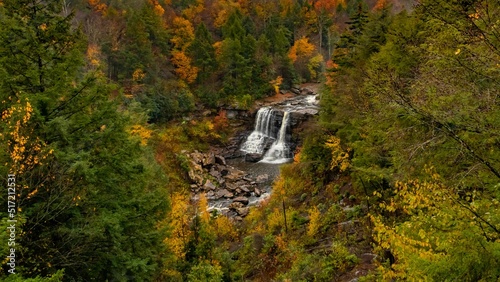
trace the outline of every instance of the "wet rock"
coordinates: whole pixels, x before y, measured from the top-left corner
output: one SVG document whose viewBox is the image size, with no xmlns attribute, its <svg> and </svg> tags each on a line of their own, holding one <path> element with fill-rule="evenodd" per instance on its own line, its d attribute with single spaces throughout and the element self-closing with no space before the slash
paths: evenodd
<svg viewBox="0 0 500 282">
<path fill-rule="evenodd" d="M 262 154 L 254 153 L 249 153 L 251 154 L 246 154 L 245 157 L 245 161 L 248 162 L 257 162 L 261 160 L 262 156 Z"/>
<path fill-rule="evenodd" d="M 264 183 L 269 180 L 269 176 L 268 174 L 265 174 L 257 176 L 256 180 L 256 184 L 257 183 L 259 184 Z"/>
<path fill-rule="evenodd" d="M 209 180 L 207 180 L 203 186 L 204 189 L 208 191 L 209 190 L 215 190 L 216 188 L 216 186 Z"/>
<path fill-rule="evenodd" d="M 256 188 L 254 189 L 254 193 L 256 197 L 260 197 L 261 196 L 261 192 L 260 189 Z"/>
<path fill-rule="evenodd" d="M 211 199 L 215 199 L 215 193 L 212 191 L 210 191 L 206 193 L 206 198 L 210 200 Z"/>
<path fill-rule="evenodd" d="M 240 170 L 235 169 L 231 169 L 227 171 L 229 172 L 228 173 L 225 177 L 227 181 L 231 181 L 234 182 L 240 179 L 245 176 L 245 172 L 244 172 Z"/>
<path fill-rule="evenodd" d="M 212 168 L 209 173 L 212 176 L 218 179 L 221 177 L 221 173 L 213 168 Z"/>
<path fill-rule="evenodd" d="M 215 155 L 214 157 L 215 159 L 215 163 L 221 165 L 226 166 L 226 161 L 224 157 L 219 155 Z"/>
<path fill-rule="evenodd" d="M 213 153 L 208 153 L 210 154 L 206 154 L 203 159 L 203 164 L 202 162 L 203 167 L 210 167 L 214 165 L 215 163 L 215 157 Z"/>
<path fill-rule="evenodd" d="M 253 181 L 252 180 L 252 179 L 247 177 L 243 177 L 242 180 L 249 182 Z"/>
<path fill-rule="evenodd" d="M 243 187 L 240 187 L 241 192 L 243 195 L 248 197 L 251 196 L 251 192 L 250 191 L 246 186 L 241 186 Z"/>
<path fill-rule="evenodd" d="M 233 199 L 233 203 L 236 202 L 242 203 L 243 205 L 247 205 L 249 202 L 248 198 L 246 197 L 241 196 Z"/>
<path fill-rule="evenodd" d="M 237 214 L 241 216 L 242 217 L 243 217 L 247 216 L 249 212 L 249 208 L 248 207 L 244 207 L 242 208 L 238 208 L 235 210 Z"/>
<path fill-rule="evenodd" d="M 217 199 L 218 198 L 222 198 L 222 197 L 226 198 L 230 198 L 234 197 L 234 194 L 225 189 L 222 189 L 216 192 Z"/>
<path fill-rule="evenodd" d="M 235 210 L 239 208 L 243 208 L 245 205 L 240 202 L 233 202 L 229 205 L 229 209 L 231 210 Z"/>
<path fill-rule="evenodd" d="M 226 183 L 226 189 L 228 189 L 230 191 L 237 191 L 235 190 L 239 187 L 238 186 L 232 183 Z"/>
</svg>

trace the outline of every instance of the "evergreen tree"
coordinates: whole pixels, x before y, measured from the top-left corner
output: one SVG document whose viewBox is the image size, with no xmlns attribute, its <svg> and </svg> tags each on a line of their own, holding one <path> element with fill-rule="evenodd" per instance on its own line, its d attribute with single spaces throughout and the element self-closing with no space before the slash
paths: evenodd
<svg viewBox="0 0 500 282">
<path fill-rule="evenodd" d="M 0 10 L 0 94 L 2 118 L 2 143 L 9 144 L 7 154 L 1 154 L 2 174 L 13 173 L 17 176 L 20 231 L 18 235 L 19 271 L 24 277 L 47 276 L 64 268 L 65 280 L 99 281 L 112 280 L 152 280 L 161 263 L 162 243 L 163 234 L 157 225 L 167 207 L 167 197 L 159 187 L 164 180 L 151 159 L 151 155 L 134 140 L 127 131 L 129 125 L 128 118 L 118 110 L 119 97 L 110 98 L 113 88 L 107 84 L 100 73 L 82 73 L 84 44 L 80 31 L 71 28 L 71 16 L 61 17 L 61 1 L 38 2 L 5 0 Z"/>
</svg>

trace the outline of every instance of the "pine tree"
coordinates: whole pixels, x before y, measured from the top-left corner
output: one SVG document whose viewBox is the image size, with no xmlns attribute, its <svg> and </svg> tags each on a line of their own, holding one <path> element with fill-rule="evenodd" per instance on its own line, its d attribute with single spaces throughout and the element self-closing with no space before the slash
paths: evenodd
<svg viewBox="0 0 500 282">
<path fill-rule="evenodd" d="M 7 164 L 1 171 L 17 174 L 19 217 L 22 232 L 18 233 L 19 271 L 24 277 L 47 276 L 63 269 L 67 280 L 117 280 L 134 279 L 144 281 L 153 279 L 160 262 L 159 256 L 162 251 L 162 234 L 156 225 L 167 207 L 166 196 L 159 187 L 163 180 L 146 151 L 127 132 L 128 118 L 118 110 L 118 98 L 111 99 L 112 88 L 99 73 L 84 73 L 83 68 L 83 52 L 85 45 L 80 32 L 71 27 L 71 16 L 61 16 L 61 1 L 44 2 L 23 0 L 8 0 L 3 2 L 0 13 L 0 110 L 3 114 L 2 142 L 8 144 L 8 154 L 0 155 L 2 165 Z"/>
</svg>

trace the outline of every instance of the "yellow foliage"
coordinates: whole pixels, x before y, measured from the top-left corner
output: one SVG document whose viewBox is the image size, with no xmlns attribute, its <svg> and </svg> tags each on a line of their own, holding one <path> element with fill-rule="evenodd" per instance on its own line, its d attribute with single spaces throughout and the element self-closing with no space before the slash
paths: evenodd
<svg viewBox="0 0 500 282">
<path fill-rule="evenodd" d="M 374 226 L 373 231 L 374 240 L 378 243 L 379 249 L 390 249 L 397 258 L 396 263 L 392 265 L 390 269 L 379 267 L 384 279 L 409 280 L 421 280 L 423 276 L 419 268 L 412 268 L 415 261 L 426 261 L 431 262 L 445 259 L 449 256 L 448 251 L 461 245 L 470 243 L 470 234 L 477 234 L 479 238 L 483 235 L 493 237 L 495 233 L 484 228 L 482 222 L 478 219 L 478 215 L 482 215 L 486 220 L 488 214 L 498 214 L 500 207 L 498 201 L 484 200 L 477 200 L 472 193 L 465 203 L 454 190 L 445 186 L 440 181 L 440 177 L 432 167 L 425 167 L 425 173 L 430 176 L 430 181 L 415 180 L 401 181 L 395 183 L 394 196 L 390 201 L 383 203 L 379 206 L 387 212 L 396 214 L 407 219 L 403 222 L 393 225 L 384 222 L 381 216 L 369 215 Z M 378 192 L 375 196 L 381 196 Z"/>
<path fill-rule="evenodd" d="M 294 62 L 298 60 L 296 59 L 302 58 L 310 57 L 315 49 L 314 45 L 310 43 L 308 38 L 306 37 L 302 37 L 302 38 L 296 41 L 289 51 L 288 57 Z"/>
<path fill-rule="evenodd" d="M 268 215 L 267 220 L 268 229 L 271 231 L 277 230 L 278 229 L 284 227 L 284 219 L 282 211 L 278 208 L 274 208 L 272 212 Z"/>
<path fill-rule="evenodd" d="M 332 160 L 330 165 L 330 169 L 338 168 L 339 169 L 341 173 L 342 172 L 348 169 L 350 165 L 349 157 L 349 153 L 352 149 L 348 148 L 345 150 L 341 147 L 340 140 L 338 137 L 334 136 L 330 136 L 327 141 L 325 145 L 325 146 L 331 150 L 332 156 Z"/>
<path fill-rule="evenodd" d="M 146 75 L 142 69 L 139 68 L 137 69 L 133 72 L 132 77 L 133 81 L 138 82 L 143 80 L 145 76 Z"/>
<path fill-rule="evenodd" d="M 182 51 L 186 50 L 195 38 L 193 26 L 190 21 L 182 17 L 175 17 L 173 21 L 173 26 L 172 30 L 173 36 L 170 41 L 174 44 L 174 49 Z"/>
<path fill-rule="evenodd" d="M 176 67 L 175 72 L 179 77 L 180 78 L 184 80 L 188 83 L 192 83 L 196 80 L 197 74 L 199 70 L 197 67 L 191 65 L 191 58 L 185 55 L 185 53 L 181 51 L 175 51 L 173 52 L 172 53 L 172 62 Z"/>
<path fill-rule="evenodd" d="M 279 76 L 275 79 L 270 81 L 270 83 L 273 87 L 275 91 L 276 94 L 279 94 L 280 92 L 280 85 L 282 84 L 283 80 L 282 76 Z"/>
<path fill-rule="evenodd" d="M 132 136 L 136 136 L 140 137 L 140 142 L 142 146 L 146 146 L 148 141 L 152 135 L 152 130 L 148 129 L 141 125 L 134 125 L 130 128 L 129 132 Z"/>
<path fill-rule="evenodd" d="M 196 4 L 188 6 L 187 8 L 182 11 L 182 14 L 184 17 L 192 22 L 198 22 L 197 18 L 200 13 L 205 9 L 203 0 L 197 0 L 196 3 Z"/>
<path fill-rule="evenodd" d="M 164 240 L 165 244 L 169 247 L 177 258 L 182 260 L 185 256 L 185 247 L 188 242 L 192 232 L 189 227 L 190 218 L 188 214 L 189 202 L 188 198 L 181 194 L 176 193 L 171 197 L 172 208 L 171 212 L 169 216 L 170 220 L 170 225 L 172 232 L 170 237 Z"/>
<path fill-rule="evenodd" d="M 308 210 L 310 220 L 307 227 L 307 235 L 311 237 L 315 236 L 316 235 L 321 224 L 321 213 L 316 206 L 314 206 Z"/>
<path fill-rule="evenodd" d="M 2 144 L 7 144 L 10 158 L 10 171 L 14 172 L 19 175 L 32 168 L 37 165 L 41 165 L 43 160 L 44 160 L 54 151 L 50 150 L 41 150 L 47 145 L 37 137 L 32 135 L 33 131 L 33 128 L 29 126 L 29 121 L 31 120 L 33 109 L 28 99 L 23 102 L 19 99 L 13 105 L 2 112 L 1 119 L 7 130 L 7 134 L 1 134 L 0 139 Z"/>
<path fill-rule="evenodd" d="M 228 238 L 232 239 L 237 238 L 238 234 L 232 222 L 225 216 L 218 216 L 214 221 L 214 227 L 216 231 L 217 236 L 220 238 Z"/>
<path fill-rule="evenodd" d="M 153 11 L 154 11 L 156 15 L 161 16 L 159 17 L 163 16 L 163 15 L 165 11 L 164 9 L 158 1 L 159 0 L 149 0 L 149 2 L 153 7 Z"/>
<path fill-rule="evenodd" d="M 204 192 L 199 195 L 198 208 L 198 212 L 200 216 L 201 221 L 206 224 L 208 224 L 210 221 L 210 215 L 208 211 L 208 201 Z"/>
<path fill-rule="evenodd" d="M 307 66 L 310 73 L 311 77 L 312 80 L 316 80 L 318 77 L 318 73 L 317 71 L 320 67 L 323 61 L 324 60 L 322 55 L 320 54 L 318 54 L 310 59 Z"/>
<path fill-rule="evenodd" d="M 98 45 L 94 44 L 89 44 L 88 48 L 87 49 L 87 57 L 89 61 L 92 66 L 96 67 L 100 66 L 100 62 L 99 58 L 100 54 L 100 49 Z"/>
</svg>

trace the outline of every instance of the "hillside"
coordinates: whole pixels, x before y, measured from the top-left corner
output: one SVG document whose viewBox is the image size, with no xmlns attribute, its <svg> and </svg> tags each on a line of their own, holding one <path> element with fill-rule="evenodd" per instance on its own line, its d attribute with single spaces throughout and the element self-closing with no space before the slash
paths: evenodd
<svg viewBox="0 0 500 282">
<path fill-rule="evenodd" d="M 2 226 L 8 231 L 0 234 L 2 263 L 1 281 L 426 281 L 497 281 L 500 277 L 499 156 L 500 4 L 492 0 L 451 1 L 355 0 L 268 1 L 222 0 L 96 0 L 60 1 L 0 0 L 0 178 L 4 184 Z"/>
</svg>

